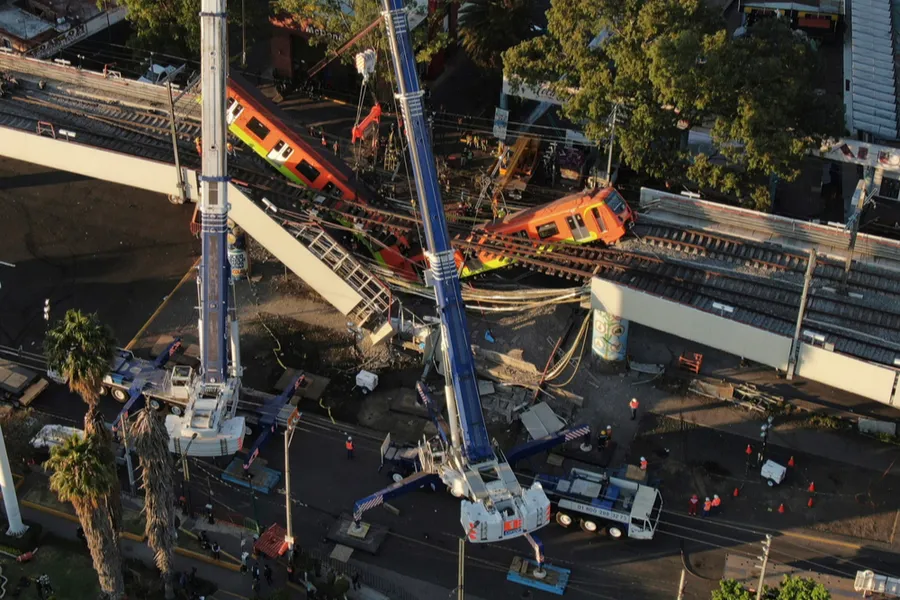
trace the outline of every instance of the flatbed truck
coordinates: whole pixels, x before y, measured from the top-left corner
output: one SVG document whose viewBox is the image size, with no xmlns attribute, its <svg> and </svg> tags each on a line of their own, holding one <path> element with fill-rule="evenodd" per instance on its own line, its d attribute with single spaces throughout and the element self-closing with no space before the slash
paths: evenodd
<svg viewBox="0 0 900 600">
<path fill-rule="evenodd" d="M 565 478 L 538 473 L 535 480 L 541 483 L 554 508 L 556 522 L 563 527 L 569 527 L 577 520 L 584 531 L 595 533 L 605 528 L 609 537 L 616 539 L 627 537 L 634 539 L 648 540 L 653 538 L 662 511 L 662 496 L 656 488 L 627 479 L 611 475 L 606 471 L 590 471 L 573 467 Z"/>
</svg>

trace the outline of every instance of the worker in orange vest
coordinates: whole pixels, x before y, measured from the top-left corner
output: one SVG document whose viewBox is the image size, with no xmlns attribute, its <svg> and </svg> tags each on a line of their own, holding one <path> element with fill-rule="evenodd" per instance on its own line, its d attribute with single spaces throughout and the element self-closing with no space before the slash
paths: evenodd
<svg viewBox="0 0 900 600">
<path fill-rule="evenodd" d="M 642 456 L 640 459 L 640 468 L 642 471 L 646 471 L 648 467 L 648 462 L 646 458 Z"/>
<path fill-rule="evenodd" d="M 629 403 L 629 407 L 631 411 L 631 420 L 635 420 L 637 412 L 639 406 L 639 402 L 636 398 L 632 398 Z"/>
<path fill-rule="evenodd" d="M 713 510 L 713 514 L 718 514 L 720 510 L 721 499 L 718 495 L 714 494 L 714 496 L 711 502 L 711 508 L 715 510 Z"/>
<path fill-rule="evenodd" d="M 352 437 L 348 436 L 345 443 L 345 447 L 347 452 L 347 459 L 354 459 L 354 447 Z"/>
<path fill-rule="evenodd" d="M 705 518 L 709 516 L 712 508 L 712 503 L 709 497 L 706 497 L 704 502 L 703 507 L 702 517 Z"/>
<path fill-rule="evenodd" d="M 202 156 L 202 141 L 200 137 L 196 137 L 195 140 L 195 147 L 198 154 L 198 155 Z"/>
<path fill-rule="evenodd" d="M 689 505 L 688 516 L 697 516 L 698 507 L 699 501 L 697 494 L 693 494 L 689 501 Z"/>
</svg>

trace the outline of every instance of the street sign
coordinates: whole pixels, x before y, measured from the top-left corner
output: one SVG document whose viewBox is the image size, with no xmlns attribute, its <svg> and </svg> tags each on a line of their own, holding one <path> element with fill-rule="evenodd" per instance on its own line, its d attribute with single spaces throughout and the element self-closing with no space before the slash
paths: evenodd
<svg viewBox="0 0 900 600">
<path fill-rule="evenodd" d="M 493 127 L 493 135 L 501 141 L 505 141 L 507 136 L 507 131 L 509 114 L 509 110 L 504 109 L 497 107 L 495 111 Z"/>
</svg>

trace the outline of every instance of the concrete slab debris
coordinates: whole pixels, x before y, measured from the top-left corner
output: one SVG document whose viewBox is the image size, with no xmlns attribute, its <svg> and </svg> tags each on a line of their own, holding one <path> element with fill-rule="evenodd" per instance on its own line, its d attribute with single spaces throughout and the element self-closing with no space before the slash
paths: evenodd
<svg viewBox="0 0 900 600">
<path fill-rule="evenodd" d="M 520 419 L 533 439 L 538 439 L 557 432 L 561 430 L 565 425 L 563 421 L 558 418 L 546 402 L 541 402 L 520 414 Z"/>
<path fill-rule="evenodd" d="M 344 563 L 348 562 L 353 552 L 353 548 L 346 546 L 342 544 L 336 544 L 334 548 L 330 554 L 330 558 L 337 560 Z"/>
</svg>

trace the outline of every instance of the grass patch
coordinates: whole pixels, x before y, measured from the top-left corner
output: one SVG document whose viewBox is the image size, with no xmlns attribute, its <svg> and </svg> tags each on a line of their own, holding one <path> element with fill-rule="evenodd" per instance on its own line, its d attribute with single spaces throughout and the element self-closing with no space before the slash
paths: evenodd
<svg viewBox="0 0 900 600">
<path fill-rule="evenodd" d="M 844 421 L 836 417 L 827 414 L 811 413 L 805 420 L 806 426 L 813 429 L 828 430 L 840 430 L 845 429 L 849 426 Z"/>
<path fill-rule="evenodd" d="M 60 502 L 55 493 L 50 490 L 47 479 L 32 477 L 32 484 L 22 497 L 25 500 L 75 517 L 76 513 L 71 503 Z M 144 516 L 138 511 L 123 508 L 122 521 L 122 530 L 139 536 L 143 536 L 145 528 Z"/>
<path fill-rule="evenodd" d="M 14 596 L 14 590 L 26 581 L 31 581 L 20 596 L 27 598 L 37 598 L 37 593 L 33 580 L 43 574 L 48 574 L 57 600 L 81 600 L 98 597 L 100 589 L 91 559 L 82 545 L 68 540 L 46 536 L 33 560 L 27 563 L 17 563 L 14 559 L 3 556 L 0 560 L 4 576 L 8 578 L 7 591 Z"/>
</svg>

